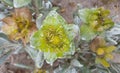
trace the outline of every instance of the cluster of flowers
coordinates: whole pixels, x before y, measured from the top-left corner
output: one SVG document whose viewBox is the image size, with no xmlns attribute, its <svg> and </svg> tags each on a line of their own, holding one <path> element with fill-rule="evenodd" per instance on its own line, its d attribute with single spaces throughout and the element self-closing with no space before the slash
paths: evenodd
<svg viewBox="0 0 120 73">
<path fill-rule="evenodd" d="M 67 55 L 73 55 L 78 47 L 75 46 L 76 42 L 79 44 L 79 39 L 80 40 L 84 40 L 88 42 L 90 42 L 91 40 L 90 49 L 91 51 L 96 54 L 96 63 L 100 63 L 105 67 L 109 67 L 110 65 L 108 62 L 108 60 L 113 58 L 112 53 L 112 52 L 115 48 L 115 46 L 107 45 L 107 44 L 104 38 L 100 37 L 100 34 L 111 28 L 114 24 L 112 20 L 109 17 L 109 10 L 105 10 L 104 8 L 94 8 L 90 9 L 84 8 L 86 9 L 80 9 L 78 12 L 80 18 L 82 22 L 80 25 L 71 24 L 67 24 L 67 23 L 62 16 L 61 16 L 54 10 L 50 11 L 49 13 L 43 21 L 41 26 L 37 30 L 35 23 L 32 19 L 32 15 L 29 9 L 27 8 L 18 8 L 17 10 L 16 8 L 11 17 L 7 17 L 3 19 L 3 23 L 4 22 L 7 24 L 3 25 L 2 30 L 4 32 L 8 35 L 11 40 L 22 40 L 23 44 L 25 45 L 29 42 L 35 50 L 39 50 L 39 51 L 44 53 L 44 60 L 48 61 L 47 62 L 47 63 L 52 64 L 56 59 L 61 58 L 67 58 Z M 74 41 L 77 39 L 78 41 Z M 99 34 L 99 38 L 98 36 Z"/>
</svg>

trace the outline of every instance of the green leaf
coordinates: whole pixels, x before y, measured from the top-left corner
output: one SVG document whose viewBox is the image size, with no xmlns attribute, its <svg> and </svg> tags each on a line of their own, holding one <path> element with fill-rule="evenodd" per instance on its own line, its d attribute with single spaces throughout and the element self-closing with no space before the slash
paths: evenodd
<svg viewBox="0 0 120 73">
<path fill-rule="evenodd" d="M 56 53 L 46 52 L 44 52 L 44 58 L 48 64 L 50 64 L 52 66 L 54 61 L 57 59 Z"/>
<path fill-rule="evenodd" d="M 12 52 L 12 50 L 9 51 L 0 57 L 0 65 L 4 63 L 7 58 L 9 57 Z"/>
<path fill-rule="evenodd" d="M 25 49 L 30 56 L 34 61 L 37 68 L 41 68 L 44 62 L 44 58 L 43 53 L 29 46 L 28 45 Z"/>
<path fill-rule="evenodd" d="M 64 73 L 77 73 L 76 69 L 71 67 L 70 65 L 65 71 Z"/>
<path fill-rule="evenodd" d="M 35 59 L 35 64 L 37 68 L 41 68 L 42 67 L 44 63 L 44 59 L 43 52 L 38 51 L 40 52 L 37 53 L 37 55 Z"/>
<path fill-rule="evenodd" d="M 19 8 L 27 5 L 32 1 L 30 0 L 13 0 L 13 3 L 15 8 Z"/>
<path fill-rule="evenodd" d="M 90 9 L 86 8 L 84 9 L 79 10 L 79 14 L 78 12 L 80 18 L 83 22 L 88 24 L 92 22 L 90 21 L 92 21 L 98 18 L 97 14 L 96 16 L 97 10 L 96 12 L 94 8 Z"/>
<path fill-rule="evenodd" d="M 39 29 L 41 27 L 43 20 L 44 19 L 43 14 L 39 14 L 39 15 L 36 20 L 36 27 Z"/>
<path fill-rule="evenodd" d="M 73 40 L 77 39 L 78 42 L 79 40 L 80 34 L 80 30 L 78 25 L 72 24 L 67 24 L 69 25 L 64 25 L 67 30 L 69 37 Z"/>
<path fill-rule="evenodd" d="M 22 64 L 14 63 L 13 65 L 20 68 L 28 69 L 32 69 L 32 67 Z"/>
<path fill-rule="evenodd" d="M 82 67 L 81 69 L 81 73 L 91 73 L 90 69 L 86 67 Z"/>
<path fill-rule="evenodd" d="M 86 25 L 82 25 L 80 28 L 80 34 L 82 39 L 88 41 L 93 39 L 96 35 L 92 29 L 88 26 Z"/>
<path fill-rule="evenodd" d="M 13 0 L 2 0 L 2 1 L 10 6 L 13 6 Z"/>
<path fill-rule="evenodd" d="M 50 25 L 52 24 L 57 25 L 65 25 L 66 23 L 65 19 L 60 15 L 55 11 L 57 10 L 54 10 L 50 11 L 50 12 L 47 16 L 43 22 L 43 25 L 47 25 L 45 24 Z"/>
<path fill-rule="evenodd" d="M 9 40 L 8 36 L 1 32 L 0 33 L 0 38 L 2 38 L 6 40 Z"/>
<path fill-rule="evenodd" d="M 71 62 L 71 64 L 72 66 L 80 68 L 84 66 L 81 64 L 80 63 L 77 59 L 73 59 Z"/>
<path fill-rule="evenodd" d="M 63 73 L 64 70 L 62 69 L 64 68 L 59 65 L 59 67 L 54 70 L 54 73 Z"/>
</svg>

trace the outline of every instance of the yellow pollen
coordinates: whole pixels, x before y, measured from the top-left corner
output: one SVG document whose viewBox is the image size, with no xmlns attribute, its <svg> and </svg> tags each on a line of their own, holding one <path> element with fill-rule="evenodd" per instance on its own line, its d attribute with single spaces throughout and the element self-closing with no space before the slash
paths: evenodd
<svg viewBox="0 0 120 73">
<path fill-rule="evenodd" d="M 58 45 L 60 42 L 60 38 L 57 36 L 53 36 L 51 39 L 51 43 L 56 44 L 54 45 Z"/>
<path fill-rule="evenodd" d="M 104 54 L 104 50 L 102 48 L 98 48 L 96 52 L 98 55 L 103 55 Z"/>
</svg>

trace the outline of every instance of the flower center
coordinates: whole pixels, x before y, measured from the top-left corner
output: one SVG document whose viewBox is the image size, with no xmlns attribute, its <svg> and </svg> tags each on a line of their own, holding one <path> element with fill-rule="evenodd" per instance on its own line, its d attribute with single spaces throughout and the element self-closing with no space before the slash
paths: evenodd
<svg viewBox="0 0 120 73">
<path fill-rule="evenodd" d="M 53 36 L 51 39 L 51 43 L 55 45 L 58 45 L 60 42 L 60 38 L 57 36 Z"/>
<path fill-rule="evenodd" d="M 98 48 L 96 52 L 98 55 L 103 55 L 105 53 L 103 49 L 102 48 Z"/>
<path fill-rule="evenodd" d="M 28 20 L 24 18 L 20 17 L 18 17 L 17 16 L 16 21 L 18 28 L 19 33 L 20 32 L 24 29 L 28 29 L 30 26 L 30 24 Z"/>
</svg>

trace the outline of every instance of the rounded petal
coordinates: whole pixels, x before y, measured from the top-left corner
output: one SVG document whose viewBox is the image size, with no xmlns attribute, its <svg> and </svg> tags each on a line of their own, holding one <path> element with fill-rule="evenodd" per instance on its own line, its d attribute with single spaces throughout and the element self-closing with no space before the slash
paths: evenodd
<svg viewBox="0 0 120 73">
<path fill-rule="evenodd" d="M 17 8 L 14 10 L 13 17 L 16 18 L 21 17 L 30 21 L 32 21 L 32 15 L 30 11 L 27 7 L 23 7 L 21 8 Z"/>
<path fill-rule="evenodd" d="M 72 42 L 72 40 L 70 38 L 70 34 L 68 34 L 68 31 L 64 25 L 66 25 L 66 23 L 64 19 L 54 10 L 52 10 L 48 15 L 43 22 L 43 26 L 42 24 L 41 26 L 37 32 L 35 32 L 31 38 L 31 42 L 30 40 L 31 45 L 35 47 L 35 48 L 40 50 L 40 51 L 44 52 L 45 60 L 49 63 L 51 64 L 58 58 L 64 57 L 67 53 L 72 53 L 71 50 L 73 51 L 73 47 L 71 46 Z"/>
<path fill-rule="evenodd" d="M 61 16 L 54 10 L 50 11 L 50 12 L 47 16 L 43 22 L 43 25 L 49 24 L 52 25 L 50 24 L 59 25 L 65 25 L 66 23 L 65 19 Z"/>
</svg>

